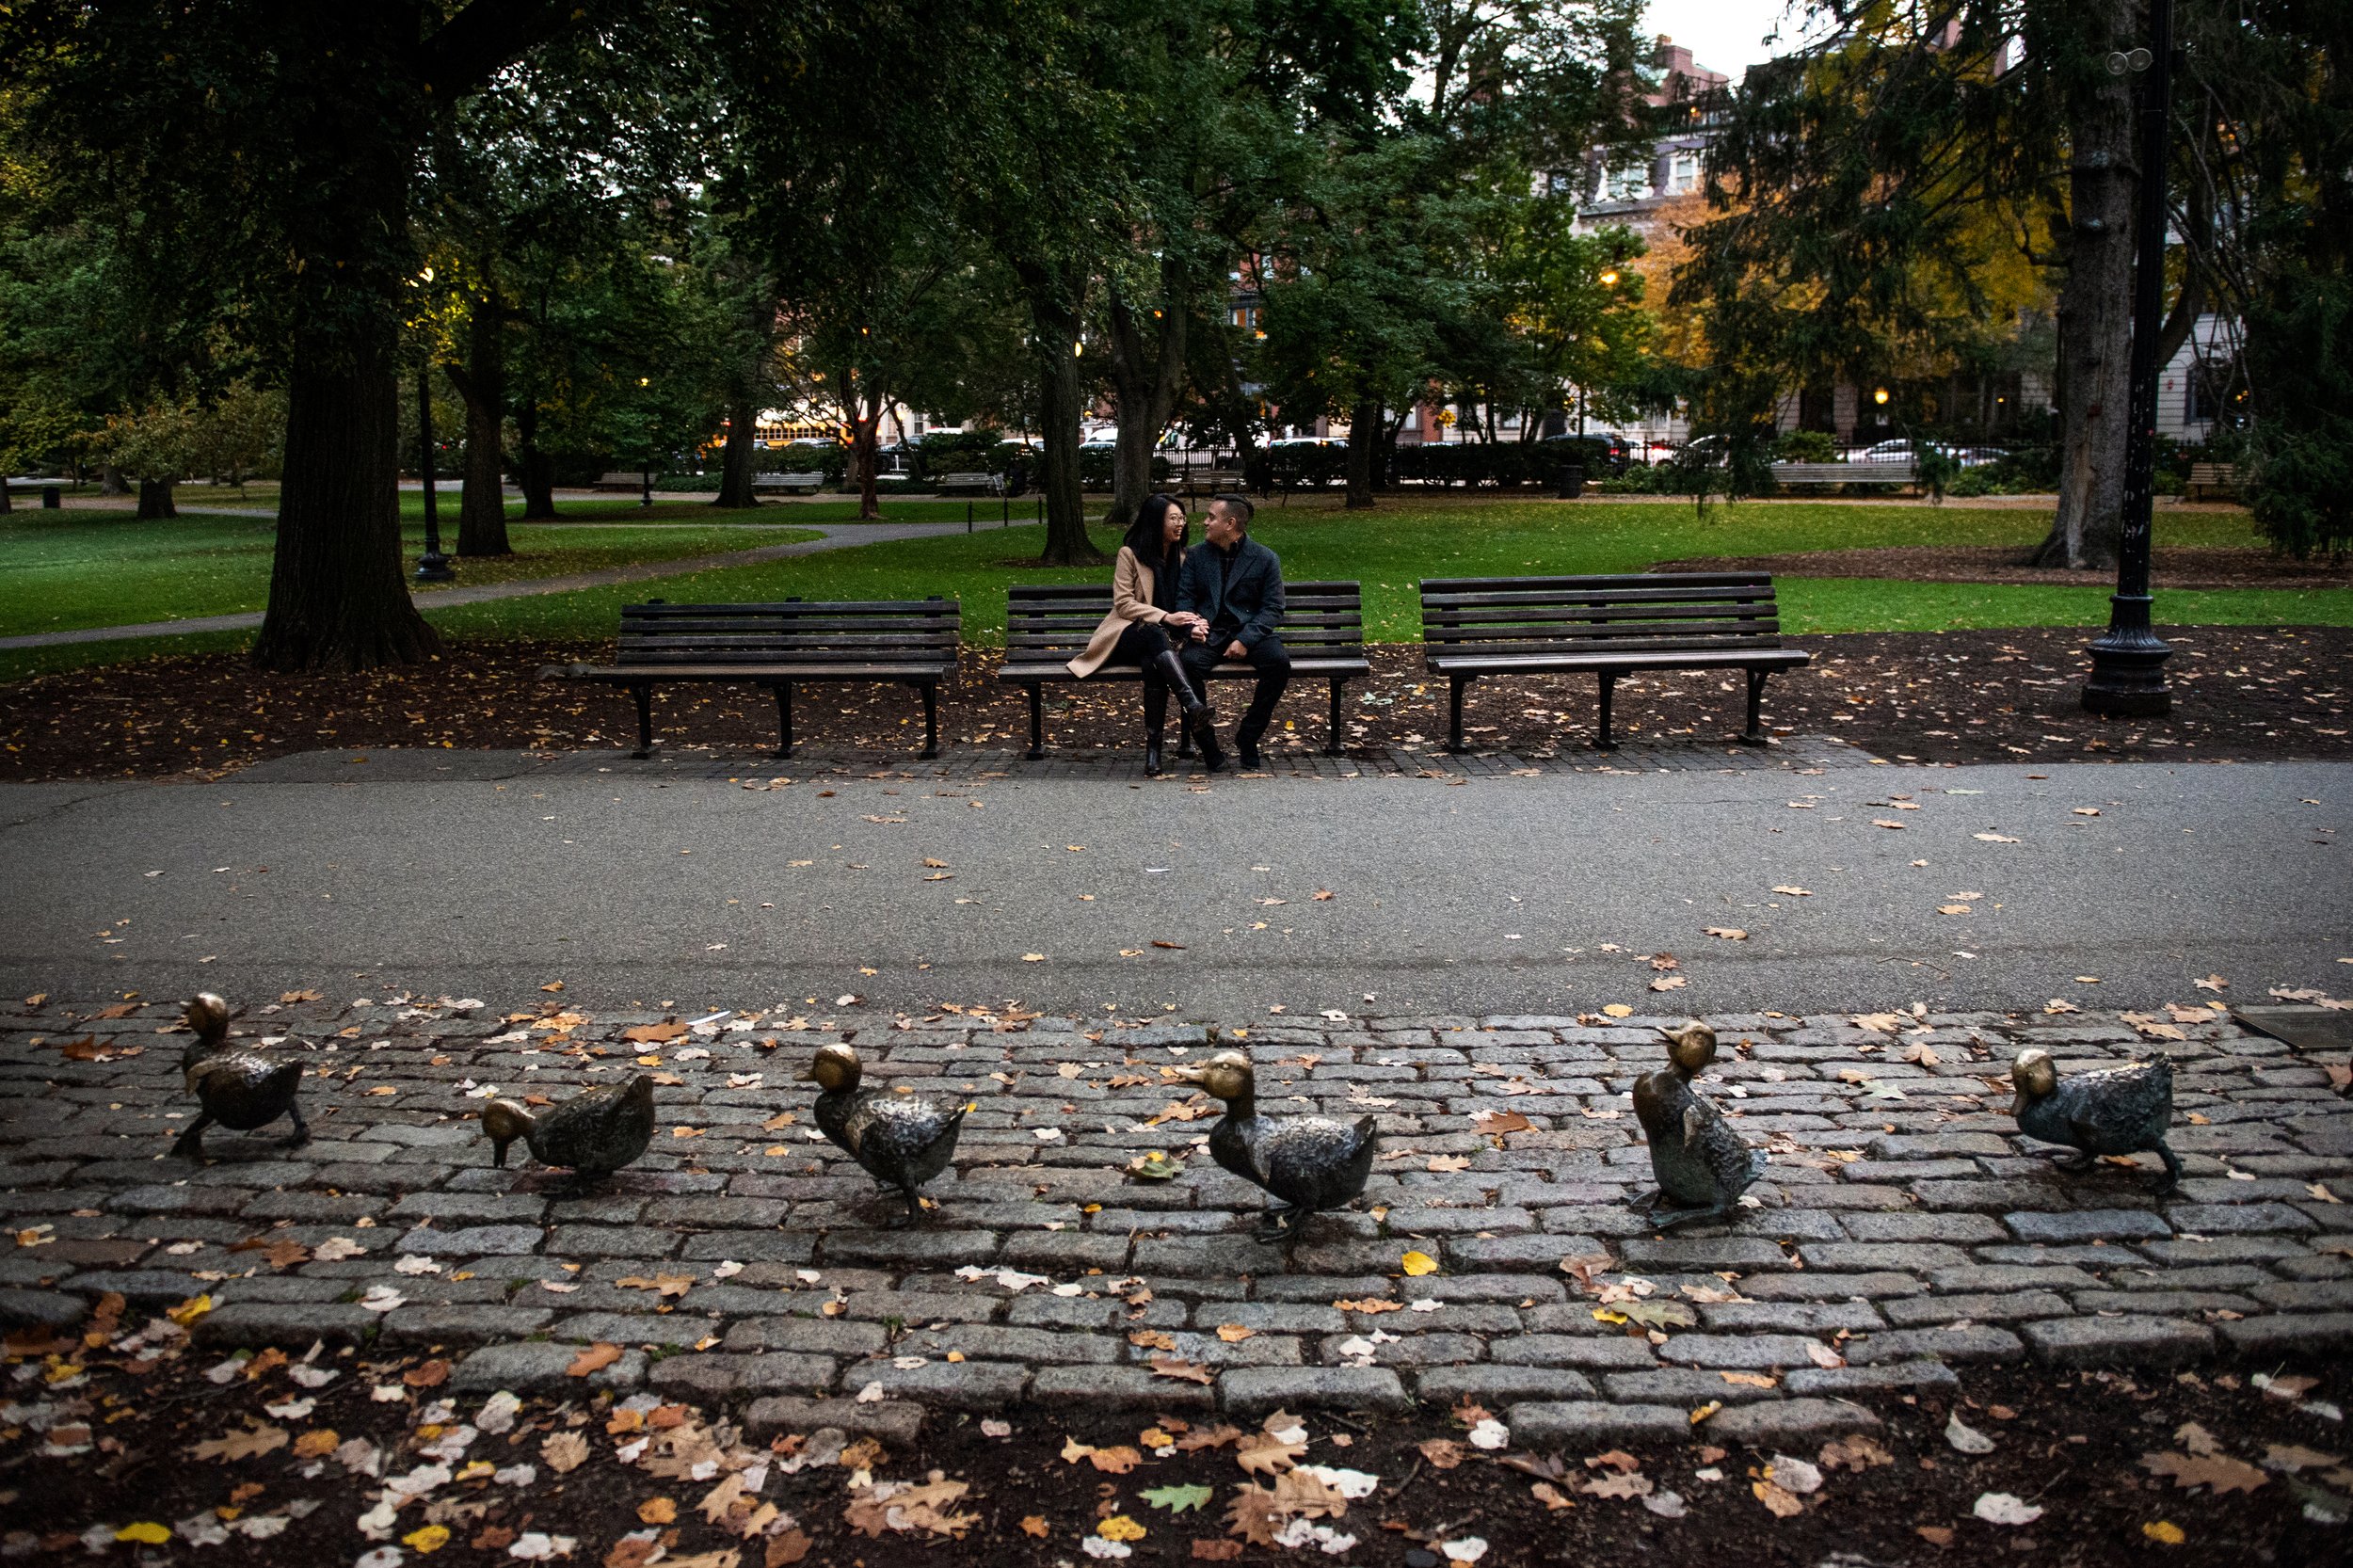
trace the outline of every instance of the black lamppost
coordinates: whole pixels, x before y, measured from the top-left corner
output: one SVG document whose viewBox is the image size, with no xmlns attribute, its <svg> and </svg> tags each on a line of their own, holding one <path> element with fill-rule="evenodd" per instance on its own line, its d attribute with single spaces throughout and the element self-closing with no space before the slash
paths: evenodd
<svg viewBox="0 0 2353 1568">
<path fill-rule="evenodd" d="M 455 572 L 440 548 L 438 521 L 435 464 L 435 445 L 430 407 L 429 361 L 421 363 L 418 380 L 423 500 L 425 529 L 424 552 L 418 564 L 415 576 L 419 582 L 454 582 Z"/>
<path fill-rule="evenodd" d="M 2118 580 L 2108 629 L 2090 645 L 2092 667 L 2082 693 L 2082 707 L 2094 713 L 2121 717 L 2159 716 L 2170 712 L 2170 696 L 2161 669 L 2171 649 L 2151 628 L 2150 563 L 2158 382 L 2157 345 L 2161 321 L 2164 242 L 2167 223 L 2165 173 L 2171 33 L 2170 0 L 2152 0 L 2149 47 L 2110 56 L 2109 70 L 2144 72 L 2139 110 L 2139 174 L 2133 334 L 2129 370 L 2130 426 L 2126 456 Z"/>
</svg>

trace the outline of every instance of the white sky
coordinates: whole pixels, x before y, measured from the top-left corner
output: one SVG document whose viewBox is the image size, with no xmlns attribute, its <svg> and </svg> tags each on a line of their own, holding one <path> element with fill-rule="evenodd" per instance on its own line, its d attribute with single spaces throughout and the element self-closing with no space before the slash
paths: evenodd
<svg viewBox="0 0 2353 1568">
<path fill-rule="evenodd" d="M 1804 31 L 1804 0 L 1652 0 L 1647 12 L 1648 32 L 1666 35 L 1692 51 L 1699 65 L 1728 73 L 1737 84 L 1750 66 L 1788 51 Z M 1782 40 L 1770 46 L 1761 40 L 1779 30 Z"/>
</svg>

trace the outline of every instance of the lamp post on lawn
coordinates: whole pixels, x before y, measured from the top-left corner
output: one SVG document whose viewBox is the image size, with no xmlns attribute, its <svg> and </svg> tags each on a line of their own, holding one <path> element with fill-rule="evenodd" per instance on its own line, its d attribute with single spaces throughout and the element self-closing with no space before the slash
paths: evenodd
<svg viewBox="0 0 2353 1568">
<path fill-rule="evenodd" d="M 434 440 L 430 407 L 429 360 L 421 362 L 418 380 L 421 453 L 421 473 L 425 531 L 424 552 L 419 562 L 415 575 L 419 582 L 454 582 L 455 572 L 441 550 L 438 526 Z"/>
<path fill-rule="evenodd" d="M 2109 56 L 2109 70 L 2144 72 L 2139 110 L 2139 174 L 2133 333 L 2129 373 L 2130 416 L 2117 586 L 2107 631 L 2090 645 L 2092 667 L 2082 692 L 2082 707 L 2092 713 L 2121 717 L 2159 716 L 2170 712 L 2170 696 L 2161 669 L 2171 649 L 2152 629 L 2150 574 L 2153 472 L 2166 206 L 2164 196 L 2171 24 L 2171 0 L 2152 0 L 2149 47 Z"/>
</svg>

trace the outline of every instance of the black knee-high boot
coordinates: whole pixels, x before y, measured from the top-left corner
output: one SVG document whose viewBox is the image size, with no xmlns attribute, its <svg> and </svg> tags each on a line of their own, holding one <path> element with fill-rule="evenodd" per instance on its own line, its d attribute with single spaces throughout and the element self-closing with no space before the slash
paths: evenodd
<svg viewBox="0 0 2353 1568">
<path fill-rule="evenodd" d="M 1207 714 L 1208 707 L 1204 693 L 1196 690 L 1190 676 L 1177 653 L 1172 649 L 1156 655 L 1150 670 L 1177 696 L 1187 725 L 1197 725 Z"/>
<path fill-rule="evenodd" d="M 1168 688 L 1148 671 L 1144 685 L 1143 704 L 1146 734 L 1144 771 L 1147 776 L 1158 776 L 1164 771 L 1162 755 Z"/>
</svg>

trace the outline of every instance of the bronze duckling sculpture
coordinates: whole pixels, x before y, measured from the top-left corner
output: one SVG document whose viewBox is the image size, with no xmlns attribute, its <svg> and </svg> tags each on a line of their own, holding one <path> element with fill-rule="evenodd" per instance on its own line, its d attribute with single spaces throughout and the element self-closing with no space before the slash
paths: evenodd
<svg viewBox="0 0 2353 1568">
<path fill-rule="evenodd" d="M 586 1089 L 563 1103 L 536 1112 L 509 1099 L 492 1100 L 482 1113 L 483 1129 L 493 1144 L 494 1167 L 504 1168 L 509 1145 L 519 1138 L 543 1165 L 569 1168 L 584 1178 L 603 1178 L 637 1160 L 649 1145 L 654 1128 L 653 1078 L 640 1073 L 626 1083 Z"/>
<path fill-rule="evenodd" d="M 257 1129 L 285 1115 L 291 1117 L 295 1128 L 284 1143 L 291 1147 L 307 1144 L 311 1138 L 296 1096 L 306 1066 L 298 1060 L 278 1058 L 258 1047 L 230 1046 L 227 1036 L 232 1015 L 228 1002 L 217 994 L 200 993 L 185 1008 L 185 1021 L 198 1036 L 184 1051 L 181 1064 L 185 1087 L 197 1096 L 201 1112 L 176 1140 L 170 1154 L 178 1158 L 203 1159 L 202 1131 L 214 1123 L 241 1132 Z"/>
<path fill-rule="evenodd" d="M 1717 1042 L 1712 1028 L 1697 1022 L 1669 1033 L 1669 1065 L 1637 1079 L 1633 1091 L 1634 1111 L 1645 1133 L 1658 1189 L 1634 1201 L 1662 1231 L 1691 1220 L 1727 1217 L 1745 1190 L 1765 1172 L 1767 1155 L 1746 1144 L 1713 1103 L 1691 1089 L 1691 1082 L 1715 1057 Z M 1684 1207 L 1660 1214 L 1657 1208 L 1663 1198 Z"/>
<path fill-rule="evenodd" d="M 906 1209 L 892 1224 L 904 1225 L 920 1212 L 920 1188 L 946 1169 L 952 1160 L 968 1105 L 951 1106 L 922 1096 L 860 1088 L 863 1065 L 856 1050 L 845 1043 L 822 1046 L 801 1079 L 820 1085 L 813 1112 L 820 1129 L 884 1188 L 896 1190 L 905 1198 Z"/>
<path fill-rule="evenodd" d="M 1218 1166 L 1261 1188 L 1278 1201 L 1268 1208 L 1256 1234 L 1260 1240 L 1295 1240 L 1309 1218 L 1319 1211 L 1345 1207 L 1363 1193 L 1378 1147 L 1377 1119 L 1368 1114 L 1353 1123 L 1321 1115 L 1263 1117 L 1256 1107 L 1254 1067 L 1247 1055 L 1228 1050 L 1176 1075 L 1225 1103 L 1225 1114 L 1209 1132 L 1209 1149 Z"/>
<path fill-rule="evenodd" d="M 2181 1179 L 2182 1164 L 2164 1140 L 2172 1113 L 2172 1067 L 2166 1058 L 2059 1079 L 2049 1052 L 2031 1047 L 2018 1053 L 2010 1072 L 2015 1094 L 2011 1112 L 2021 1131 L 2038 1140 L 2080 1151 L 2074 1169 L 2088 1169 L 2099 1156 L 2156 1152 L 2166 1172 L 2157 1192 L 2171 1192 Z"/>
</svg>

